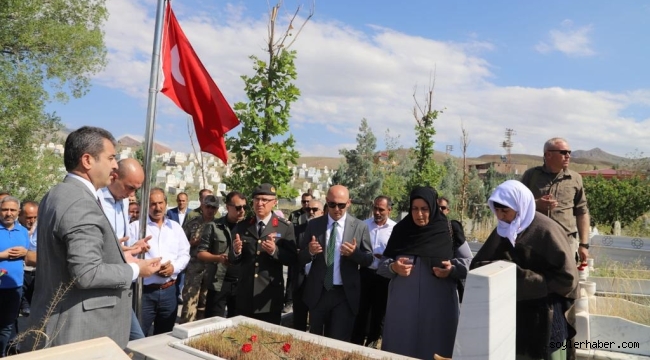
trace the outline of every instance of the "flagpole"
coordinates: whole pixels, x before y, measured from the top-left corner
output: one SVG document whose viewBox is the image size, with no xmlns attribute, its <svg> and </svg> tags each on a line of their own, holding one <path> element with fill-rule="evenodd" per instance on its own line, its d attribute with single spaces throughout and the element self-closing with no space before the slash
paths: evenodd
<svg viewBox="0 0 650 360">
<path fill-rule="evenodd" d="M 147 225 L 149 202 L 149 196 L 152 176 L 153 141 L 155 125 L 156 107 L 159 81 L 161 48 L 165 7 L 167 0 L 158 0 L 155 25 L 151 66 L 149 89 L 147 113 L 147 121 L 144 144 L 144 162 L 143 166 L 146 175 L 141 194 L 141 209 L 139 221 L 140 239 L 145 238 Z M 135 302 L 134 312 L 141 323 L 142 318 L 142 311 L 141 302 L 143 283 L 142 277 L 138 277 L 135 286 L 134 296 Z M 141 253 L 139 257 L 144 259 L 144 253 Z"/>
</svg>

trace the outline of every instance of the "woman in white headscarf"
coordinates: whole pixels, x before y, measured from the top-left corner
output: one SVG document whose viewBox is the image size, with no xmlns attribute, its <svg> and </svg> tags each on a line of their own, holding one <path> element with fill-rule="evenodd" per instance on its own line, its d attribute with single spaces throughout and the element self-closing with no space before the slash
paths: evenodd
<svg viewBox="0 0 650 360">
<path fill-rule="evenodd" d="M 575 335 L 575 331 L 567 316 L 577 293 L 578 275 L 569 240 L 562 228 L 555 221 L 540 213 L 536 213 L 533 193 L 519 181 L 509 180 L 498 186 L 488 200 L 489 207 L 498 219 L 498 224 L 472 261 L 470 268 L 475 268 L 493 261 L 503 260 L 514 262 L 517 266 L 516 359 L 567 359 L 566 350 L 562 350 L 563 344 Z"/>
</svg>

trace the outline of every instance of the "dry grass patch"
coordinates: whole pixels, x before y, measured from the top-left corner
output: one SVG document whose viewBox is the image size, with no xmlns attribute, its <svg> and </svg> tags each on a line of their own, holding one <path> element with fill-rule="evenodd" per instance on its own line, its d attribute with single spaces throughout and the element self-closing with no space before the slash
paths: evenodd
<svg viewBox="0 0 650 360">
<path fill-rule="evenodd" d="M 354 352 L 348 352 L 327 347 L 311 342 L 298 339 L 289 334 L 281 334 L 265 330 L 257 326 L 249 324 L 240 324 L 230 328 L 209 332 L 187 341 L 185 345 L 222 358 L 235 360 L 242 359 L 288 359 L 297 360 L 318 359 L 341 360 L 365 360 L 373 358 Z"/>
</svg>

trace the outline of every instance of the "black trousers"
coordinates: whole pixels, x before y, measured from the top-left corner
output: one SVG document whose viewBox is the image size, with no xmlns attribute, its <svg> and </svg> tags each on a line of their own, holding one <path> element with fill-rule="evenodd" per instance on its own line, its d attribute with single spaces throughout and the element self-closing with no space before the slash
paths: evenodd
<svg viewBox="0 0 650 360">
<path fill-rule="evenodd" d="M 228 311 L 227 316 L 229 318 L 238 315 L 236 306 L 237 280 L 224 280 L 220 291 L 208 289 L 206 300 L 205 318 L 217 316 L 226 317 L 226 306 Z"/>
<path fill-rule="evenodd" d="M 360 268 L 361 291 L 359 311 L 356 317 L 351 342 L 355 344 L 362 345 L 370 343 L 379 339 L 382 334 L 383 328 L 383 323 L 386 310 L 388 291 L 389 279 L 376 274 L 376 271 L 368 268 Z"/>
<path fill-rule="evenodd" d="M 310 323 L 310 333 L 321 335 L 331 338 L 348 342 L 350 341 L 353 329 L 355 316 L 349 304 L 342 285 L 335 285 L 333 289 L 328 291 L 324 289 L 321 297 L 318 303 L 313 309 L 309 309 Z"/>
<path fill-rule="evenodd" d="M 304 280 L 300 287 L 294 289 L 293 294 L 293 325 L 294 329 L 302 331 L 307 331 L 308 306 L 304 303 L 303 299 L 303 295 L 305 284 Z"/>
</svg>

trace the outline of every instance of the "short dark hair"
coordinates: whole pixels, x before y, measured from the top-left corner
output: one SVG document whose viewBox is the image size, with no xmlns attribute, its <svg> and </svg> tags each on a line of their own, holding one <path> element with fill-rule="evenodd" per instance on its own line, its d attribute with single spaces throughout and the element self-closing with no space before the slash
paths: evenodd
<svg viewBox="0 0 650 360">
<path fill-rule="evenodd" d="M 312 194 L 310 193 L 303 193 L 301 196 L 301 198 L 307 197 L 308 196 L 312 198 L 312 199 L 314 198 Z"/>
<path fill-rule="evenodd" d="M 246 197 L 241 193 L 238 191 L 231 191 L 226 195 L 225 200 L 226 204 L 230 204 L 232 200 L 234 197 L 238 197 L 241 199 L 246 201 Z"/>
<path fill-rule="evenodd" d="M 392 208 L 392 201 L 390 197 L 389 196 L 381 195 L 379 196 L 377 196 L 374 200 L 374 202 L 385 200 L 387 203 L 388 210 L 391 210 Z"/>
<path fill-rule="evenodd" d="M 178 197 L 178 196 L 183 195 L 187 198 L 189 198 L 188 194 L 185 192 L 181 192 L 177 194 L 177 199 Z"/>
<path fill-rule="evenodd" d="M 30 205 L 37 207 L 39 207 L 39 203 L 35 201 L 29 200 L 25 200 L 21 203 L 20 210 L 21 212 L 24 211 L 25 206 Z"/>
<path fill-rule="evenodd" d="M 444 201 L 448 204 L 446 205 L 450 205 L 450 202 L 448 198 L 441 196 L 442 197 L 438 197 L 438 201 Z"/>
<path fill-rule="evenodd" d="M 199 191 L 199 200 L 204 197 L 208 195 L 204 195 L 204 194 L 209 193 L 213 193 L 213 191 L 209 189 L 203 189 Z"/>
<path fill-rule="evenodd" d="M 66 139 L 64 149 L 64 163 L 66 171 L 70 172 L 78 167 L 81 159 L 84 154 L 88 154 L 98 160 L 100 152 L 104 151 L 104 144 L 103 139 L 109 140 L 115 147 L 116 141 L 112 134 L 106 130 L 101 128 L 88 126 L 84 126 L 69 134 Z"/>
</svg>

